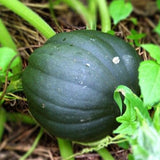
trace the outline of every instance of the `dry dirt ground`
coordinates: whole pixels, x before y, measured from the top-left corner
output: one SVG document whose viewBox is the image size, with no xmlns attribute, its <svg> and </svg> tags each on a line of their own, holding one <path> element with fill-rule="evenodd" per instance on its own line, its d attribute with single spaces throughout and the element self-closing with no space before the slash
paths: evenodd
<svg viewBox="0 0 160 160">
<path fill-rule="evenodd" d="M 118 24 L 116 27 L 112 26 L 117 36 L 121 37 L 127 41 L 126 36 L 130 34 L 131 29 L 135 29 L 137 32 L 146 34 L 146 38 L 142 39 L 140 43 L 151 43 L 160 44 L 160 38 L 152 31 L 160 18 L 160 16 L 155 6 L 155 2 L 151 0 L 132 0 L 134 7 L 134 11 L 131 16 L 137 18 L 139 24 L 135 26 L 128 18 Z M 18 121 L 16 122 L 7 122 L 5 125 L 5 130 L 2 141 L 0 144 L 0 160 L 16 160 L 20 158 L 31 146 L 39 130 L 39 126 L 25 124 Z M 2 6 L 0 6 L 0 15 L 12 36 L 17 46 L 23 60 L 23 67 L 25 68 L 27 65 L 27 60 L 30 54 L 37 48 L 41 46 L 45 42 L 45 38 L 26 22 L 9 10 Z M 24 3 L 31 8 L 36 12 L 57 32 L 69 31 L 74 30 L 81 29 L 85 29 L 85 24 L 81 16 L 76 13 L 65 5 L 59 5 L 54 8 L 56 18 L 56 22 L 51 16 L 46 4 L 47 0 L 23 0 Z M 59 151 L 56 139 L 44 133 L 38 145 L 32 154 L 28 158 L 27 160 L 60 160 Z M 19 100 L 14 100 L 12 101 L 6 101 L 3 106 L 9 112 L 18 112 L 28 114 L 28 109 L 27 102 Z M 121 148 L 116 145 L 109 145 L 108 149 L 116 160 L 127 160 L 127 155 L 131 150 L 125 150 Z M 91 153 L 75 157 L 78 160 L 99 160 L 101 159 L 97 153 Z M 148 56 L 141 48 L 135 48 L 140 55 L 147 60 Z M 83 148 L 76 144 L 74 147 L 75 152 L 79 151 Z M 21 96 L 24 97 L 23 93 L 16 93 Z M 98 30 L 102 26 L 98 25 Z M 153 5 L 153 7 L 149 6 Z"/>
</svg>

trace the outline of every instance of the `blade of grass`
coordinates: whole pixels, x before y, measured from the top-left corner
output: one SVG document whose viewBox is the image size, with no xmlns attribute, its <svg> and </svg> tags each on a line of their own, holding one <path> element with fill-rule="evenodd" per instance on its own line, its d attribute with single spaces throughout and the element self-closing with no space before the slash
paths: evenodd
<svg viewBox="0 0 160 160">
<path fill-rule="evenodd" d="M 60 32 L 64 32 L 63 31 L 59 24 L 58 23 L 54 13 L 53 7 L 54 9 L 53 5 L 54 7 L 54 4 L 52 0 L 49 0 L 49 8 L 51 16 L 54 22 L 57 27 L 57 28 Z"/>
<path fill-rule="evenodd" d="M 109 14 L 108 5 L 106 0 L 97 0 L 98 5 L 99 9 L 100 16 L 101 22 L 101 23 L 102 29 L 101 27 L 102 32 L 107 32 L 111 30 L 111 22 Z"/>
<path fill-rule="evenodd" d="M 27 150 L 29 151 L 25 153 L 20 159 L 21 160 L 25 160 L 27 157 L 31 155 L 31 154 L 34 150 L 38 144 L 39 141 L 43 134 L 43 130 L 41 127 L 40 130 L 33 144 L 29 150 Z"/>
<path fill-rule="evenodd" d="M 74 154 L 73 151 L 71 142 L 68 140 L 63 139 L 59 138 L 57 138 L 60 151 L 60 152 L 62 159 L 66 160 L 64 159 L 70 160 L 74 160 L 74 158 L 73 157 L 68 159 L 68 157 L 72 156 Z"/>
<path fill-rule="evenodd" d="M 0 142 L 1 142 L 4 131 L 4 127 L 6 120 L 6 114 L 5 110 L 1 107 L 0 108 Z"/>
<path fill-rule="evenodd" d="M 17 0 L 0 0 L 0 3 L 17 14 L 18 15 L 27 21 L 33 26 L 48 39 L 49 38 L 56 34 L 52 28 L 37 14 L 29 8 L 19 1 Z"/>
<path fill-rule="evenodd" d="M 93 23 L 93 19 L 92 16 L 86 7 L 78 0 L 60 0 L 63 2 L 67 4 L 68 6 L 77 11 L 77 13 L 79 13 L 83 18 L 86 23 L 87 29 L 93 29 L 93 27 L 95 23 L 94 21 Z"/>
<path fill-rule="evenodd" d="M 11 112 L 13 113 L 8 112 L 6 113 L 7 121 L 16 122 L 23 122 L 21 123 L 29 124 L 33 125 L 34 124 L 38 124 L 36 122 L 31 116 L 20 113 Z"/>
<path fill-rule="evenodd" d="M 11 48 L 16 51 L 16 46 L 10 35 L 10 34 L 6 28 L 2 20 L 0 18 L 0 42 L 3 47 L 7 47 Z"/>
</svg>

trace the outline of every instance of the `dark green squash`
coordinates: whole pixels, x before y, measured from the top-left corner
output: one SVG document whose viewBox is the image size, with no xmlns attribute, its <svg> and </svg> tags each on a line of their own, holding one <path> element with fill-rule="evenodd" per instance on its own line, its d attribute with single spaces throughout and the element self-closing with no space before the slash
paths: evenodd
<svg viewBox="0 0 160 160">
<path fill-rule="evenodd" d="M 136 93 L 139 91 L 138 87 L 137 70 L 139 65 L 140 59 L 133 48 L 128 44 L 122 40 L 114 36 L 97 31 L 92 31 L 82 30 L 80 31 L 74 31 L 67 33 L 59 33 L 47 41 L 45 45 L 36 50 L 30 57 L 28 66 L 23 73 L 22 80 L 24 89 L 29 105 L 29 109 L 34 118 L 52 135 L 70 140 L 82 142 L 88 142 L 100 140 L 113 131 L 118 125 L 115 118 L 121 114 L 118 107 L 113 100 L 113 93 L 118 85 L 125 85 L 132 89 Z"/>
</svg>

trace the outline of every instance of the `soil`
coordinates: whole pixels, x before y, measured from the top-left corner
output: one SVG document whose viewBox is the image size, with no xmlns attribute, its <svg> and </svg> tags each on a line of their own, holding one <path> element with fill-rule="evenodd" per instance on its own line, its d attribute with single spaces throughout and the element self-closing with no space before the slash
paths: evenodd
<svg viewBox="0 0 160 160">
<path fill-rule="evenodd" d="M 138 0 L 132 0 L 134 7 L 134 11 L 131 16 L 126 19 L 120 22 L 116 27 L 112 24 L 112 29 L 115 31 L 117 36 L 123 39 L 128 42 L 132 42 L 126 38 L 130 33 L 131 29 L 135 29 L 137 32 L 146 34 L 145 38 L 141 39 L 140 43 L 149 43 L 160 44 L 160 38 L 153 30 L 158 23 L 160 16 L 155 4 L 155 1 L 149 0 Z M 5 125 L 5 131 L 2 140 L 0 144 L 0 160 L 17 160 L 30 148 L 34 141 L 39 131 L 39 126 L 22 123 L 20 120 L 15 121 L 17 122 L 9 121 Z M 15 14 L 4 7 L 0 5 L 0 9 L 1 13 L 0 17 L 4 22 L 17 46 L 23 60 L 23 69 L 27 66 L 28 61 L 27 60 L 30 54 L 37 48 L 44 44 L 46 40 L 43 36 L 24 20 Z M 74 30 L 85 29 L 85 23 L 81 16 L 67 6 L 63 4 L 55 6 L 54 9 L 56 20 L 52 17 L 46 4 L 48 0 L 21 0 L 29 7 L 36 12 L 57 32 L 68 32 Z M 59 149 L 57 143 L 56 138 L 50 136 L 46 133 L 44 133 L 38 145 L 31 155 L 26 160 L 58 160 L 62 158 L 60 158 Z M 28 114 L 28 105 L 26 101 L 20 100 L 12 100 L 4 102 L 3 106 L 9 113 L 16 112 L 24 114 Z M 107 147 L 110 152 L 116 160 L 127 160 L 128 154 L 130 153 L 130 149 L 126 150 L 121 148 L 117 145 L 111 145 Z M 100 160 L 101 158 L 98 154 L 94 152 L 74 157 L 78 160 Z M 138 54 L 142 56 L 144 60 L 150 58 L 146 52 L 140 47 L 135 47 Z M 81 151 L 83 147 L 79 145 L 74 145 L 74 151 L 77 152 Z M 137 18 L 138 24 L 135 26 L 130 20 L 131 17 Z M 23 97 L 26 97 L 19 91 L 16 95 Z M 97 29 L 100 31 L 101 27 L 99 22 Z M 148 7 L 150 3 L 155 7 Z"/>
</svg>

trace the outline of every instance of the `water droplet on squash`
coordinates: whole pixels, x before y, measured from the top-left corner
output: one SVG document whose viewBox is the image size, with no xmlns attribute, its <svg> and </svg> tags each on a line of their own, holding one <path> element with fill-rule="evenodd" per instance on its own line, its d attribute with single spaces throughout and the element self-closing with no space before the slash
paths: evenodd
<svg viewBox="0 0 160 160">
<path fill-rule="evenodd" d="M 45 104 L 42 104 L 42 108 L 44 109 L 45 108 Z"/>
<path fill-rule="evenodd" d="M 79 81 L 79 85 L 80 83 L 82 86 L 83 82 L 84 81 Z"/>
<path fill-rule="evenodd" d="M 90 38 L 90 40 L 94 42 L 96 40 L 94 38 Z"/>
<path fill-rule="evenodd" d="M 87 65 L 85 66 L 90 67 L 90 64 L 88 63 L 85 64 Z"/>
<path fill-rule="evenodd" d="M 88 87 L 86 86 L 81 87 L 84 89 Z"/>
<path fill-rule="evenodd" d="M 115 57 L 113 57 L 112 61 L 114 64 L 118 64 L 120 62 L 120 58 L 117 56 Z"/>
</svg>

